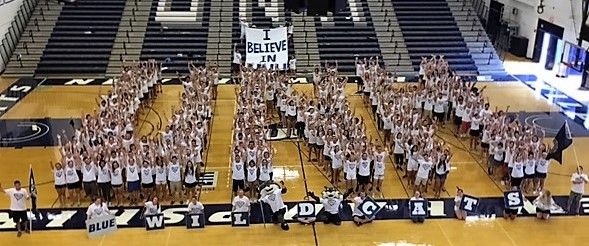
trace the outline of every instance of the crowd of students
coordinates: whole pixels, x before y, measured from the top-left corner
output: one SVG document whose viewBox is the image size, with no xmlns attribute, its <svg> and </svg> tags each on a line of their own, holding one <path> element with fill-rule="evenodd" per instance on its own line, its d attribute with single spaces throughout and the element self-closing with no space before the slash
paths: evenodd
<svg viewBox="0 0 589 246">
<path fill-rule="evenodd" d="M 69 137 L 64 129 L 62 135 L 57 135 L 61 156 L 60 162 L 51 164 L 61 207 L 66 206 L 66 197 L 69 197 L 72 206 L 79 206 L 84 196 L 94 200 L 99 196 L 107 203 L 114 203 L 118 206 L 128 201 L 131 205 L 135 205 L 145 197 L 156 196 L 165 201 L 169 200 L 173 204 L 178 201 L 183 204 L 186 196 L 191 197 L 195 195 L 199 180 L 200 167 L 204 165 L 202 154 L 207 145 L 208 131 L 212 114 L 211 103 L 212 88 L 218 80 L 216 70 L 208 68 L 198 68 L 189 63 L 190 74 L 184 77 L 178 76 L 184 87 L 184 91 L 179 96 L 179 107 L 172 106 L 172 113 L 164 130 L 157 132 L 161 126 L 146 135 L 142 135 L 136 127 L 141 114 L 151 109 L 149 105 L 161 91 L 161 67 L 153 61 L 135 63 L 125 63 L 120 77 L 114 80 L 113 87 L 100 101 L 100 110 L 83 117 L 81 128 L 73 128 L 73 136 Z"/>
<path fill-rule="evenodd" d="M 395 75 L 380 67 L 378 59 L 357 59 L 357 73 L 361 78 L 358 88 L 366 107 L 370 109 L 378 129 L 382 134 L 382 141 L 371 138 L 366 132 L 365 119 L 357 117 L 346 96 L 345 88 L 348 78 L 338 75 L 337 63 L 315 68 L 313 75 L 313 91 L 308 95 L 292 88 L 292 82 L 287 75 L 264 68 L 255 69 L 240 67 L 236 91 L 237 103 L 231 151 L 231 164 L 234 194 L 243 189 L 255 198 L 258 184 L 272 180 L 274 148 L 267 139 L 269 122 L 277 116 L 288 138 L 296 137 L 308 144 L 308 160 L 319 165 L 335 187 L 353 191 L 373 192 L 381 194 L 387 159 L 391 156 L 396 169 L 403 171 L 407 186 L 424 196 L 433 183 L 433 198 L 441 197 L 450 170 L 453 153 L 444 140 L 439 137 L 438 131 L 448 129 L 460 139 L 468 142 L 463 146 L 486 166 L 490 176 L 499 180 L 509 189 L 520 189 L 527 194 L 540 194 L 545 197 L 544 184 L 550 162 L 546 157 L 554 146 L 543 144 L 544 130 L 522 124 L 517 118 L 507 114 L 509 109 L 492 111 L 483 94 L 485 87 L 480 88 L 451 71 L 443 56 L 433 56 L 422 60 L 419 83 L 415 85 L 397 84 Z M 86 196 L 93 199 L 100 196 L 108 203 L 112 201 L 119 205 L 127 198 L 133 206 L 142 197 L 156 196 L 173 204 L 197 193 L 200 169 L 204 165 L 202 154 L 206 146 L 211 114 L 211 99 L 218 83 L 217 69 L 190 67 L 190 74 L 185 77 L 179 76 L 184 88 L 178 109 L 172 107 L 172 115 L 165 130 L 155 135 L 136 138 L 138 117 L 161 91 L 159 66 L 150 61 L 124 66 L 122 76 L 116 80 L 111 91 L 99 101 L 100 111 L 84 117 L 81 128 L 76 130 L 70 139 L 65 134 L 58 136 L 62 158 L 61 163 L 51 164 L 61 207 L 66 205 L 66 189 L 73 205 L 80 204 L 82 187 Z"/>
</svg>

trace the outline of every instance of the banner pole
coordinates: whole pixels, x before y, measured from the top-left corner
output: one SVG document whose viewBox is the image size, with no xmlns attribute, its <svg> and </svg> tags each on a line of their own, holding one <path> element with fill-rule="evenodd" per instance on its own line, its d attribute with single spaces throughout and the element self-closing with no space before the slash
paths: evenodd
<svg viewBox="0 0 589 246">
<path fill-rule="evenodd" d="M 576 147 L 574 145 L 574 140 L 571 145 L 572 145 L 576 163 L 577 167 L 580 166 L 578 159 L 578 156 L 576 151 Z M 570 139 L 572 139 L 572 136 L 570 130 L 569 125 L 567 120 L 565 120 L 565 125 L 566 133 Z"/>
</svg>

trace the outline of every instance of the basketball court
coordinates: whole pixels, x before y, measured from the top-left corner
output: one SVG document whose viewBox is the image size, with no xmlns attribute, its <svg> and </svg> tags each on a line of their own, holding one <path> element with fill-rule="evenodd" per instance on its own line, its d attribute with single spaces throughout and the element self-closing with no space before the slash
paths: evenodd
<svg viewBox="0 0 589 246">
<path fill-rule="evenodd" d="M 465 222 L 449 218 L 445 212 L 453 206 L 454 187 L 459 186 L 468 194 L 484 199 L 490 203 L 501 202 L 504 188 L 498 181 L 489 178 L 477 152 L 466 151 L 468 143 L 460 141 L 447 129 L 440 129 L 437 134 L 451 146 L 453 152 L 452 169 L 446 184 L 448 190 L 438 202 L 439 209 L 431 212 L 434 218 L 421 225 L 415 225 L 403 216 L 391 215 L 359 228 L 351 222 L 345 222 L 340 226 L 317 224 L 311 227 L 291 223 L 291 231 L 285 232 L 275 225 L 252 224 L 249 228 L 234 228 L 218 219 L 219 225 L 211 225 L 201 230 L 187 230 L 177 224 L 160 231 L 148 232 L 141 228 L 121 228 L 115 234 L 88 240 L 86 232 L 49 213 L 37 223 L 48 223 L 45 229 L 17 238 L 15 233 L 5 231 L 12 229 L 4 209 L 0 217 L 0 240 L 8 245 L 115 245 L 180 245 L 192 242 L 221 245 L 241 242 L 248 245 L 518 245 L 571 245 L 586 242 L 589 238 L 583 229 L 589 225 L 589 220 L 583 216 L 556 216 L 548 222 L 538 221 L 531 216 L 533 207 L 524 207 L 523 216 L 515 221 L 507 221 L 495 216 L 489 207 L 489 214 L 470 218 Z M 15 177 L 26 183 L 31 165 L 35 173 L 40 207 L 56 213 L 56 198 L 49 161 L 60 161 L 55 137 L 63 128 L 71 132 L 71 123 L 79 124 L 79 118 L 97 108 L 97 97 L 110 89 L 109 81 L 5 79 L 0 80 L 0 91 L 7 91 L 16 86 L 33 85 L 30 91 L 21 94 L 0 117 L 0 126 L 2 127 L 0 177 L 3 187 L 10 187 Z M 564 114 L 557 104 L 519 82 L 479 83 L 478 87 L 487 86 L 485 93 L 494 107 L 516 113 L 522 121 L 543 127 L 548 135 L 545 141 L 550 141 L 564 120 L 570 121 L 574 144 L 564 152 L 564 164 L 552 163 L 546 185 L 561 204 L 570 191 L 570 176 L 576 169 L 576 160 L 589 160 L 589 133 L 577 117 Z M 234 85 L 219 85 L 219 97 L 213 103 L 214 110 L 209 145 L 203 156 L 206 163 L 207 187 L 201 191 L 200 202 L 226 209 L 231 201 L 229 152 L 235 108 Z M 328 179 L 313 162 L 308 162 L 307 147 L 294 139 L 284 139 L 271 142 L 276 151 L 274 162 L 274 178 L 285 182 L 288 192 L 284 197 L 286 202 L 302 201 L 307 191 L 319 192 L 329 185 Z M 182 87 L 171 82 L 163 85 L 164 91 L 142 116 L 138 128 L 141 135 L 155 134 L 167 121 L 171 107 L 177 104 Z M 389 158 L 385 177 L 382 201 L 400 203 L 411 196 L 412 190 L 401 177 L 404 173 L 395 171 Z M 371 115 L 359 96 L 355 95 L 356 84 L 349 84 L 346 88 L 347 95 L 357 114 L 367 121 L 367 130 L 373 139 L 381 139 Z M 296 84 L 294 90 L 310 93 L 312 84 Z M 0 199 L 0 209 L 8 208 L 8 199 Z M 118 212 L 127 213 L 134 208 L 123 208 Z"/>
</svg>

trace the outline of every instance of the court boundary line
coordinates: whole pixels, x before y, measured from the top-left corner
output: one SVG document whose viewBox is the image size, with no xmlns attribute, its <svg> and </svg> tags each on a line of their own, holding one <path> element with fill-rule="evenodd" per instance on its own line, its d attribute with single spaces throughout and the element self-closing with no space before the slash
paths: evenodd
<svg viewBox="0 0 589 246">
<path fill-rule="evenodd" d="M 299 157 L 299 161 L 301 166 L 303 177 L 304 184 L 305 188 L 305 195 L 307 195 L 309 191 L 308 188 L 306 174 L 304 168 L 301 150 L 300 146 L 300 142 L 297 142 L 297 146 Z M 315 224 L 316 223 L 312 223 L 313 234 L 315 243 L 316 246 L 318 246 L 318 240 Z"/>
</svg>

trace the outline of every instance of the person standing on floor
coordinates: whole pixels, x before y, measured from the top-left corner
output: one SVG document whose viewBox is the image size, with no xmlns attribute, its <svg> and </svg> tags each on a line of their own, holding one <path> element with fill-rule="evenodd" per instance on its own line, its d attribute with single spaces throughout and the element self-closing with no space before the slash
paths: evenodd
<svg viewBox="0 0 589 246">
<path fill-rule="evenodd" d="M 574 202 L 576 210 L 575 214 L 579 215 L 581 204 L 581 200 L 584 193 L 585 186 L 589 181 L 588 175 L 584 173 L 582 166 L 577 166 L 577 172 L 572 174 L 571 179 L 572 185 L 570 194 L 568 199 L 566 211 L 570 212 L 570 210 Z"/>
<path fill-rule="evenodd" d="M 20 237 L 22 236 L 22 230 L 24 229 L 26 233 L 30 233 L 30 229 L 28 225 L 28 220 L 27 211 L 26 200 L 30 199 L 28 192 L 24 189 L 21 188 L 21 184 L 19 180 L 15 180 L 14 183 L 14 188 L 11 188 L 4 190 L 0 183 L 0 192 L 4 193 L 10 197 L 10 213 L 14 223 L 16 224 L 17 231 L 17 236 Z"/>
</svg>

